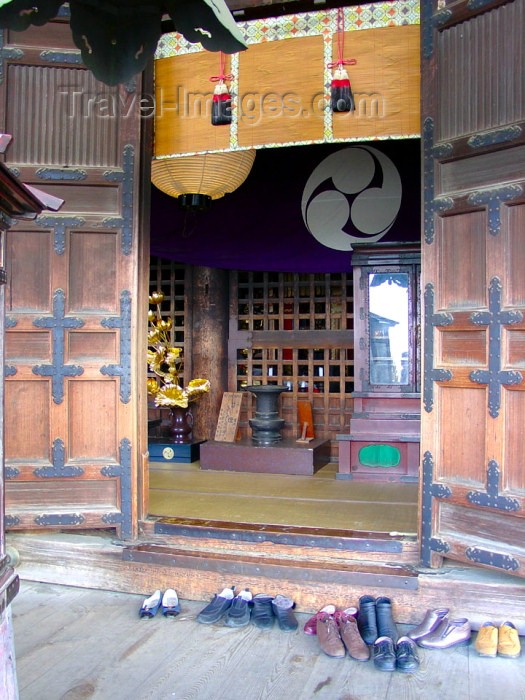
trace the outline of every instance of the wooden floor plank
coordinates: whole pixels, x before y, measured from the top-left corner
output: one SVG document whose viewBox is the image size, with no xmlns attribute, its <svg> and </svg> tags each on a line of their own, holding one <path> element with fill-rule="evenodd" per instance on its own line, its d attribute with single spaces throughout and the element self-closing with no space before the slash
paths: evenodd
<svg viewBox="0 0 525 700">
<path fill-rule="evenodd" d="M 139 620 L 138 612 L 143 596 L 35 583 L 22 582 L 21 592 L 13 601 L 13 619 L 20 700 L 106 700 L 110 698 L 132 700 L 262 700 L 426 700 L 477 700 L 502 696 L 506 700 L 525 700 L 525 659 L 481 659 L 475 652 L 473 645 L 440 651 L 420 650 L 421 668 L 415 675 L 379 672 L 371 662 L 359 663 L 348 658 L 330 659 L 319 650 L 317 637 L 304 634 L 303 627 L 309 615 L 298 613 L 299 629 L 293 632 L 282 632 L 276 625 L 272 630 L 262 631 L 252 625 L 238 630 L 221 625 L 201 625 L 194 619 L 204 604 L 182 600 L 182 613 L 172 621 L 158 614 L 153 620 Z M 410 627 L 400 626 L 403 633 Z"/>
</svg>

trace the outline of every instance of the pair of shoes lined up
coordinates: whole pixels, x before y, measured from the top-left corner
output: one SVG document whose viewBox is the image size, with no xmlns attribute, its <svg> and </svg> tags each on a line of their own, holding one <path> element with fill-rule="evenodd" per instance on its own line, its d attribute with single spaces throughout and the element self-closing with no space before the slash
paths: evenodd
<svg viewBox="0 0 525 700">
<path fill-rule="evenodd" d="M 155 617 L 158 610 L 161 609 L 164 616 L 173 618 L 179 614 L 181 609 L 177 594 L 174 589 L 168 589 L 162 594 L 161 590 L 156 590 L 153 594 L 144 600 L 139 611 L 139 617 L 147 619 Z"/>
<path fill-rule="evenodd" d="M 273 625 L 276 618 L 281 630 L 290 631 L 296 629 L 298 624 L 293 611 L 295 604 L 290 598 L 280 595 L 274 597 L 266 594 L 259 594 L 252 596 L 251 592 L 247 589 L 235 595 L 235 586 L 225 589 L 220 593 L 215 595 L 209 604 L 197 614 L 197 621 L 203 624 L 212 624 L 217 622 L 225 615 L 225 625 L 232 627 L 244 627 L 252 621 L 254 625 L 262 629 L 270 629 Z"/>
<path fill-rule="evenodd" d="M 415 628 L 408 633 L 408 637 L 415 641 L 421 647 L 431 649 L 443 649 L 458 645 L 469 644 L 471 636 L 471 625 L 467 618 L 462 618 L 452 619 L 448 617 L 449 608 L 439 608 L 437 609 L 428 609 L 422 622 Z"/>
<path fill-rule="evenodd" d="M 348 652 L 350 657 L 357 661 L 368 661 L 370 653 L 358 630 L 356 617 L 357 609 L 353 607 L 342 610 L 336 610 L 335 606 L 330 604 L 324 607 L 315 615 L 306 622 L 304 629 L 305 634 L 316 634 L 321 650 L 327 655 L 334 658 L 344 658 Z"/>
<path fill-rule="evenodd" d="M 397 670 L 403 673 L 413 673 L 418 670 L 420 663 L 415 642 L 407 636 L 400 637 L 395 644 L 391 638 L 384 636 L 380 636 L 374 643 L 372 650 L 372 656 L 374 665 L 378 670 L 390 672 Z"/>
<path fill-rule="evenodd" d="M 521 646 L 518 631 L 513 623 L 509 621 L 505 621 L 498 628 L 491 622 L 485 622 L 480 628 L 478 632 L 475 644 L 475 648 L 480 656 L 494 658 L 498 656 L 509 658 L 518 658 L 521 653 Z"/>
<path fill-rule="evenodd" d="M 398 641 L 399 634 L 393 619 L 392 612 L 392 603 L 390 599 L 386 597 L 379 597 L 376 599 L 368 594 L 359 598 L 359 608 L 357 618 L 358 628 L 361 635 L 366 644 L 372 645 L 379 637 L 386 637 L 391 639 L 394 644 Z"/>
</svg>

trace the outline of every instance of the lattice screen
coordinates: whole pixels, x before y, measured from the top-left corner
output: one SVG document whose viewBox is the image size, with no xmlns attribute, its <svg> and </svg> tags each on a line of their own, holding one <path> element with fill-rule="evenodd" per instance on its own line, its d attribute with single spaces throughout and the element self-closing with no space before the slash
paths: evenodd
<svg viewBox="0 0 525 700">
<path fill-rule="evenodd" d="M 296 274 L 253 272 L 232 273 L 230 327 L 230 357 L 235 350 L 236 361 L 234 375 L 230 377 L 231 388 L 237 391 L 250 384 L 276 384 L 288 386 L 289 392 L 281 396 L 281 415 L 286 421 L 283 437 L 295 437 L 301 432 L 297 417 L 297 401 L 306 400 L 312 404 L 316 437 L 333 439 L 348 424 L 351 411 L 350 394 L 353 390 L 354 363 L 353 344 L 353 299 L 351 274 Z M 246 402 L 248 410 L 241 414 L 241 427 L 243 434 L 249 435 L 248 420 L 251 416 L 250 403 Z M 333 457 L 338 450 L 334 444 Z M 236 326 L 237 332 L 231 330 Z"/>
<path fill-rule="evenodd" d="M 231 272 L 230 277 L 230 327 L 229 350 L 230 361 L 228 390 L 237 392 L 247 385 L 272 383 L 288 386 L 289 390 L 281 396 L 281 417 L 285 419 L 284 437 L 297 437 L 300 433 L 297 412 L 297 402 L 303 400 L 311 402 L 314 420 L 315 438 L 333 439 L 332 458 L 337 459 L 336 434 L 343 432 L 351 413 L 354 370 L 353 331 L 353 298 L 351 274 L 306 274 L 255 272 Z M 191 369 L 191 267 L 159 258 L 151 258 L 150 291 L 163 291 L 166 298 L 161 309 L 173 317 L 173 343 L 185 351 L 185 366 L 188 373 Z M 252 415 L 252 402 L 244 400 L 240 423 L 241 434 L 245 437 L 251 436 L 248 420 Z M 149 418 L 161 417 L 160 410 L 151 408 Z"/>
<path fill-rule="evenodd" d="M 184 359 L 184 366 L 181 379 L 183 379 L 184 371 L 191 373 L 191 359 L 184 350 L 186 349 L 186 289 L 188 276 L 186 265 L 157 257 L 152 257 L 150 261 L 150 269 L 149 292 L 162 291 L 164 295 L 164 300 L 161 305 L 161 310 L 164 316 L 172 318 L 173 325 L 171 331 L 171 338 L 174 346 L 182 348 Z M 151 419 L 168 416 L 169 410 L 155 408 L 151 402 L 147 416 Z"/>
</svg>

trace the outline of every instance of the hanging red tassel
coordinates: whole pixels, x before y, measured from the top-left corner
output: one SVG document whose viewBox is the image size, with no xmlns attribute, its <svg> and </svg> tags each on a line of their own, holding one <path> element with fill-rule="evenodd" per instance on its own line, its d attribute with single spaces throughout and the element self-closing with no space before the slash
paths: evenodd
<svg viewBox="0 0 525 700">
<path fill-rule="evenodd" d="M 335 69 L 331 84 L 331 97 L 330 104 L 333 112 L 348 112 L 355 110 L 355 104 L 349 77 L 344 65 L 356 65 L 356 59 L 343 59 L 344 51 L 344 9 L 339 7 L 337 18 L 338 59 L 338 60 L 327 65 L 330 69 Z"/>
<path fill-rule="evenodd" d="M 225 59 L 224 54 L 220 51 L 220 74 L 217 76 L 212 76 L 209 81 L 217 82 L 214 92 L 212 102 L 212 108 L 211 121 L 212 125 L 227 125 L 232 123 L 232 106 L 231 97 L 229 90 L 224 81 L 233 79 L 233 74 L 224 74 L 224 65 Z"/>
</svg>

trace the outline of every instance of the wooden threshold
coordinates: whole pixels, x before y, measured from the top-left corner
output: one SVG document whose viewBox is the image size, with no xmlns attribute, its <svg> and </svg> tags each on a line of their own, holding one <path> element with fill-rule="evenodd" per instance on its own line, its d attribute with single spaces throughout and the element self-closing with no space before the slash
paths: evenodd
<svg viewBox="0 0 525 700">
<path fill-rule="evenodd" d="M 318 547 L 341 550 L 368 552 L 379 552 L 398 553 L 403 552 L 403 542 L 415 542 L 417 538 L 395 533 L 387 533 L 283 525 L 242 523 L 225 521 L 169 517 L 155 519 L 153 530 L 154 534 L 162 535 L 192 537 L 198 539 L 208 538 L 244 542 L 268 542 L 277 544 L 306 547 Z"/>
<path fill-rule="evenodd" d="M 123 551 L 123 561 L 146 564 L 164 565 L 178 569 L 192 569 L 197 576 L 199 572 L 213 572 L 232 577 L 262 578 L 271 580 L 274 587 L 284 580 L 301 584 L 308 582 L 346 586 L 352 585 L 363 586 L 397 588 L 415 590 L 418 586 L 417 573 L 408 568 L 394 565 L 385 566 L 335 562 L 331 567 L 328 563 L 296 561 L 288 559 L 249 557 L 240 555 L 181 550 L 166 546 L 151 544 L 125 547 Z"/>
</svg>

